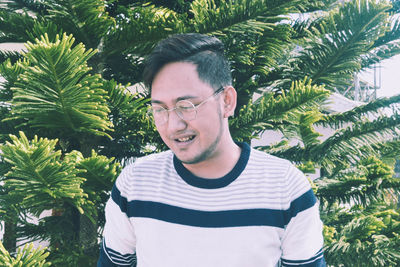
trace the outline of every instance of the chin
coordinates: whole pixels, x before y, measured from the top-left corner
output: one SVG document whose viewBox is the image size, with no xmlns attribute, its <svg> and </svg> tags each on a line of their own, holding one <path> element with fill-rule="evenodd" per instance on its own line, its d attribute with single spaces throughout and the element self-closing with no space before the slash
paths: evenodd
<svg viewBox="0 0 400 267">
<path fill-rule="evenodd" d="M 188 157 L 182 156 L 178 154 L 175 154 L 176 156 L 182 163 L 187 164 L 195 164 L 199 162 L 196 157 Z"/>
<path fill-rule="evenodd" d="M 197 164 L 205 161 L 210 159 L 211 157 L 211 153 L 207 153 L 207 151 L 203 152 L 203 153 L 191 156 L 187 156 L 175 154 L 180 161 L 185 164 Z"/>
</svg>

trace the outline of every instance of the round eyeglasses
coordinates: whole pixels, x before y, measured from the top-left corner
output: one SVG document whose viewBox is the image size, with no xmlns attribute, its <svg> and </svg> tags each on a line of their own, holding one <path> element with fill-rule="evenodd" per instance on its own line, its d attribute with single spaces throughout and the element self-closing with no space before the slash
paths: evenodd
<svg viewBox="0 0 400 267">
<path fill-rule="evenodd" d="M 170 111 L 175 111 L 176 113 L 182 120 L 189 121 L 196 119 L 197 114 L 197 110 L 201 105 L 220 93 L 225 89 L 222 86 L 211 95 L 197 105 L 193 104 L 190 100 L 181 100 L 177 102 L 174 108 L 168 109 L 158 105 L 153 105 L 149 106 L 148 114 L 152 115 L 154 121 L 157 125 L 161 125 L 165 124 L 168 120 Z"/>
</svg>

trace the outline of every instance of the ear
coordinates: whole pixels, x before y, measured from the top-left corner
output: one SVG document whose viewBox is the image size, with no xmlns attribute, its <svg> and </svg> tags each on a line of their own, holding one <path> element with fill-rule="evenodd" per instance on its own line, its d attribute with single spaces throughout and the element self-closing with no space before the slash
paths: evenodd
<svg viewBox="0 0 400 267">
<path fill-rule="evenodd" d="M 235 107 L 236 109 L 237 99 L 237 93 L 235 89 L 231 86 L 226 86 L 223 93 L 224 107 L 224 118 L 227 118 L 234 115 Z"/>
</svg>

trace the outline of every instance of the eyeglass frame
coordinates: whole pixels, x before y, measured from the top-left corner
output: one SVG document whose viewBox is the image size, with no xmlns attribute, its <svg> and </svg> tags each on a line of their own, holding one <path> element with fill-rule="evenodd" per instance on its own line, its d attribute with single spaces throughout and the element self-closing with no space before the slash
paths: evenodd
<svg viewBox="0 0 400 267">
<path fill-rule="evenodd" d="M 195 120 L 197 117 L 198 110 L 197 109 L 203 104 L 212 98 L 216 96 L 225 90 L 225 86 L 221 86 L 211 95 L 202 101 L 198 104 L 195 104 L 188 100 L 179 100 L 175 105 L 175 107 L 168 109 L 165 108 L 161 106 L 160 107 L 162 110 L 163 108 L 167 115 L 165 122 L 159 123 L 160 122 L 156 123 L 159 125 L 163 125 L 168 122 L 169 118 L 169 113 L 170 111 L 174 111 L 182 120 L 189 121 Z M 184 118 L 183 117 L 182 113 L 180 114 L 181 113 L 175 111 L 179 108 L 177 105 L 180 102 L 186 102 L 190 103 L 193 107 L 193 109 L 195 112 L 194 118 L 189 120 Z M 152 116 L 153 119 L 155 123 L 156 121 L 156 120 L 153 114 L 154 112 L 152 105 L 150 105 L 149 107 L 148 114 L 149 112 Z"/>
</svg>

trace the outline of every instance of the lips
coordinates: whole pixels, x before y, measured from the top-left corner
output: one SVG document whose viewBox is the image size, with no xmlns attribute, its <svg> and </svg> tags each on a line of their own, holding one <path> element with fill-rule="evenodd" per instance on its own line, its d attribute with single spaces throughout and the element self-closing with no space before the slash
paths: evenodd
<svg viewBox="0 0 400 267">
<path fill-rule="evenodd" d="M 173 139 L 178 142 L 187 142 L 193 140 L 195 136 L 193 135 L 189 136 L 188 136 L 177 138 Z"/>
</svg>

